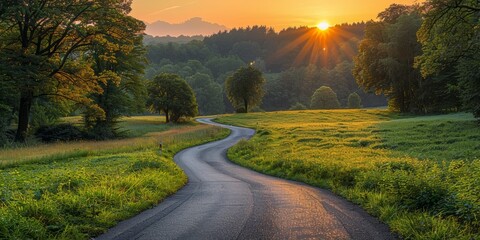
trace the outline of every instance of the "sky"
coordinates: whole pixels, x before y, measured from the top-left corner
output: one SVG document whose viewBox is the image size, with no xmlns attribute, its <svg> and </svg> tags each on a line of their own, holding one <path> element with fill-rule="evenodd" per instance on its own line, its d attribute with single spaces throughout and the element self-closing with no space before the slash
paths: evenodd
<svg viewBox="0 0 480 240">
<path fill-rule="evenodd" d="M 243 27 L 257 25 L 264 25 L 270 27 L 274 27 L 277 31 L 292 26 L 316 26 L 319 22 L 326 21 L 331 25 L 371 20 L 376 18 L 377 14 L 393 3 L 406 4 L 412 4 L 420 1 L 417 0 L 239 0 L 138 0 L 134 0 L 133 2 L 131 15 L 148 23 L 152 23 L 159 20 L 171 23 L 181 23 L 194 17 L 199 17 L 208 22 L 216 23 L 224 25 L 228 28 Z"/>
</svg>

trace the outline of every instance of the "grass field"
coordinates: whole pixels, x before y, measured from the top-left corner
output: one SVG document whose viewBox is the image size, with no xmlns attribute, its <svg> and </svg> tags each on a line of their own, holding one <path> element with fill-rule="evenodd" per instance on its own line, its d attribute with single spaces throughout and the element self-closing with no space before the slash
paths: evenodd
<svg viewBox="0 0 480 240">
<path fill-rule="evenodd" d="M 12 149 L 0 150 L 0 162 L 4 165 L 0 166 L 0 239 L 88 239 L 102 233 L 119 221 L 132 216 L 154 205 L 183 186 L 187 181 L 187 177 L 172 161 L 174 154 L 187 147 L 225 137 L 230 131 L 200 124 L 172 125 L 158 124 L 159 117 L 130 118 L 125 124 L 126 128 L 135 129 L 137 133 L 134 138 L 96 142 L 59 143 Z M 164 148 L 162 152 L 158 152 L 158 142 L 163 144 Z"/>
<path fill-rule="evenodd" d="M 304 182 L 321 187 L 328 188 L 354 202 L 358 203 L 365 209 L 385 222 L 405 239 L 480 239 L 480 138 L 480 128 L 470 114 L 454 114 L 438 116 L 412 117 L 395 115 L 383 110 L 335 110 L 331 111 L 300 111 L 247 114 L 240 114 L 219 118 L 219 122 L 249 127 L 257 129 L 257 133 L 250 141 L 242 141 L 229 151 L 228 156 L 236 163 L 268 174 Z"/>
</svg>

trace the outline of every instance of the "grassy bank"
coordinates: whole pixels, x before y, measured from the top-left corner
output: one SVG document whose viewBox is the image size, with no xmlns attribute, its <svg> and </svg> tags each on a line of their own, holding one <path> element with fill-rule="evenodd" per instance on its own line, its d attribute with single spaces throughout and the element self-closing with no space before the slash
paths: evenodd
<svg viewBox="0 0 480 240">
<path fill-rule="evenodd" d="M 165 124 L 164 117 L 156 116 L 140 116 L 134 117 L 122 118 L 119 131 L 123 132 L 129 137 L 122 139 L 117 139 L 105 141 L 84 141 L 62 142 L 47 144 L 31 141 L 25 145 L 19 145 L 6 148 L 0 149 L 0 168 L 22 164 L 27 162 L 44 161 L 49 161 L 53 159 L 61 159 L 71 157 L 77 157 L 102 154 L 128 152 L 145 149 L 155 146 L 161 141 L 170 141 L 180 133 L 186 133 L 203 129 L 209 129 L 209 126 L 192 123 L 180 124 Z M 65 119 L 66 122 L 80 124 L 81 117 L 70 117 Z"/>
<path fill-rule="evenodd" d="M 381 110 L 337 110 L 335 111 L 312 111 L 242 114 L 219 118 L 220 122 L 256 128 L 258 133 L 249 141 L 242 141 L 228 152 L 230 159 L 244 166 L 272 175 L 305 182 L 317 186 L 331 189 L 335 192 L 357 203 L 389 225 L 393 231 L 399 233 L 406 239 L 480 239 L 480 142 L 480 129 L 470 114 L 459 114 L 425 117 L 400 117 Z"/>
<path fill-rule="evenodd" d="M 24 148 L 2 150 L 0 155 L 5 162 L 0 171 L 0 239 L 88 239 L 102 233 L 119 221 L 135 215 L 141 211 L 153 206 L 169 195 L 175 192 L 187 182 L 186 175 L 172 161 L 174 154 L 187 147 L 222 138 L 228 135 L 228 130 L 208 126 L 193 124 L 173 127 L 167 126 L 162 133 L 148 130 L 134 138 L 101 142 L 61 143 Z M 163 142 L 163 151 L 158 153 L 158 142 Z M 148 129 L 148 126 L 134 126 L 140 129 Z"/>
</svg>

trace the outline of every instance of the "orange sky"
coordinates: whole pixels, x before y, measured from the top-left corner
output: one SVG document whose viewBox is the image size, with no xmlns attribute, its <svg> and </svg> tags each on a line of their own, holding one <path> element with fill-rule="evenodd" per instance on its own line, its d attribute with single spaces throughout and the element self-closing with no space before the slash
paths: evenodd
<svg viewBox="0 0 480 240">
<path fill-rule="evenodd" d="M 326 21 L 333 25 L 346 22 L 350 23 L 365 20 L 375 19 L 377 14 L 393 3 L 408 4 L 420 2 L 416 0 L 295 0 L 194 0 L 133 0 L 133 10 L 131 15 L 148 23 L 160 20 L 172 23 L 179 23 L 194 17 L 200 17 L 209 22 L 218 23 L 224 25 L 229 28 L 259 25 L 273 26 L 277 31 L 290 26 L 313 26 L 322 21 Z"/>
</svg>

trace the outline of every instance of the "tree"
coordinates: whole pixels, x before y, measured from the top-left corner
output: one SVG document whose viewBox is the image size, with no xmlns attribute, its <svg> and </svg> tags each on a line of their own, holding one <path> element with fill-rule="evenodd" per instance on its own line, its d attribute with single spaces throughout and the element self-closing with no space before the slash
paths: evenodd
<svg viewBox="0 0 480 240">
<path fill-rule="evenodd" d="M 315 91 L 311 98 L 311 109 L 336 109 L 340 108 L 340 104 L 338 100 L 337 95 L 331 88 L 326 86 L 321 87 Z"/>
<path fill-rule="evenodd" d="M 348 98 L 348 108 L 356 109 L 361 108 L 361 100 L 360 96 L 356 93 L 351 93 Z"/>
<path fill-rule="evenodd" d="M 134 18 L 130 17 L 118 18 L 116 24 L 110 24 L 114 19 L 106 17 L 103 21 L 101 31 L 115 34 L 109 34 L 104 38 L 109 41 L 94 41 L 88 55 L 94 71 L 95 76 L 105 80 L 98 83 L 103 91 L 89 94 L 89 98 L 100 107 L 104 114 L 100 115 L 92 111 L 86 111 L 84 117 L 87 129 L 92 129 L 97 138 L 111 138 L 115 136 L 115 125 L 119 117 L 129 114 L 139 112 L 143 110 L 145 105 L 146 92 L 146 88 L 143 76 L 143 71 L 146 63 L 142 32 L 145 27 L 144 23 Z"/>
<path fill-rule="evenodd" d="M 373 91 L 377 94 L 384 94 L 390 99 L 389 104 L 393 109 L 403 112 L 417 111 L 426 109 L 418 99 L 420 86 L 422 78 L 418 70 L 413 67 L 414 58 L 421 54 L 421 47 L 416 37 L 416 33 L 421 24 L 421 18 L 415 7 L 401 6 L 394 4 L 378 15 L 382 22 L 368 22 L 365 32 L 365 39 L 360 43 L 358 55 L 354 59 L 355 64 L 353 72 L 356 79 L 357 83 L 367 91 Z"/>
<path fill-rule="evenodd" d="M 84 53 L 88 53 L 88 48 L 95 41 L 109 41 L 105 37 L 108 33 L 100 31 L 104 19 L 109 18 L 111 24 L 116 24 L 119 19 L 125 17 L 130 7 L 131 1 L 119 0 L 101 0 L 97 1 L 85 0 L 70 1 L 64 0 L 32 0 L 28 1 L 10 1 L 6 4 L 1 4 L 0 21 L 3 30 L 0 36 L 0 61 L 6 63 L 8 68 L 2 68 L 0 75 L 4 75 L 16 80 L 15 85 L 19 92 L 18 105 L 18 123 L 16 141 L 25 141 L 33 99 L 44 96 L 55 96 L 74 101 L 100 111 L 85 95 L 90 92 L 101 91 L 99 84 L 103 79 L 95 78 L 89 64 L 83 57 Z"/>
<path fill-rule="evenodd" d="M 165 114 L 167 124 L 168 122 L 178 122 L 183 117 L 195 117 L 198 113 L 198 107 L 193 90 L 187 83 L 186 81 L 179 76 L 174 74 L 168 74 L 164 73 L 157 76 L 150 84 L 148 90 L 149 96 L 148 103 L 154 111 Z"/>
<path fill-rule="evenodd" d="M 425 19 L 418 33 L 418 37 L 422 45 L 423 54 L 416 59 L 416 66 L 419 67 L 424 77 L 430 77 L 438 81 L 440 79 L 442 83 L 452 89 L 458 90 L 460 96 L 465 107 L 474 113 L 475 117 L 480 118 L 480 74 L 478 70 L 480 66 L 480 2 L 472 0 L 430 0 L 425 3 L 426 10 Z"/>
<path fill-rule="evenodd" d="M 223 90 L 220 84 L 216 83 L 209 75 L 205 74 L 198 73 L 188 78 L 187 77 L 187 81 L 192 88 L 195 94 L 199 109 L 200 114 L 204 115 L 219 114 L 225 112 L 225 106 L 223 102 Z"/>
<path fill-rule="evenodd" d="M 228 98 L 232 104 L 237 109 L 243 107 L 246 112 L 252 107 L 260 105 L 261 102 L 264 95 L 264 88 L 265 80 L 262 73 L 257 69 L 251 65 L 249 66 L 240 68 L 231 76 L 227 79 L 225 83 L 226 93 Z"/>
</svg>

